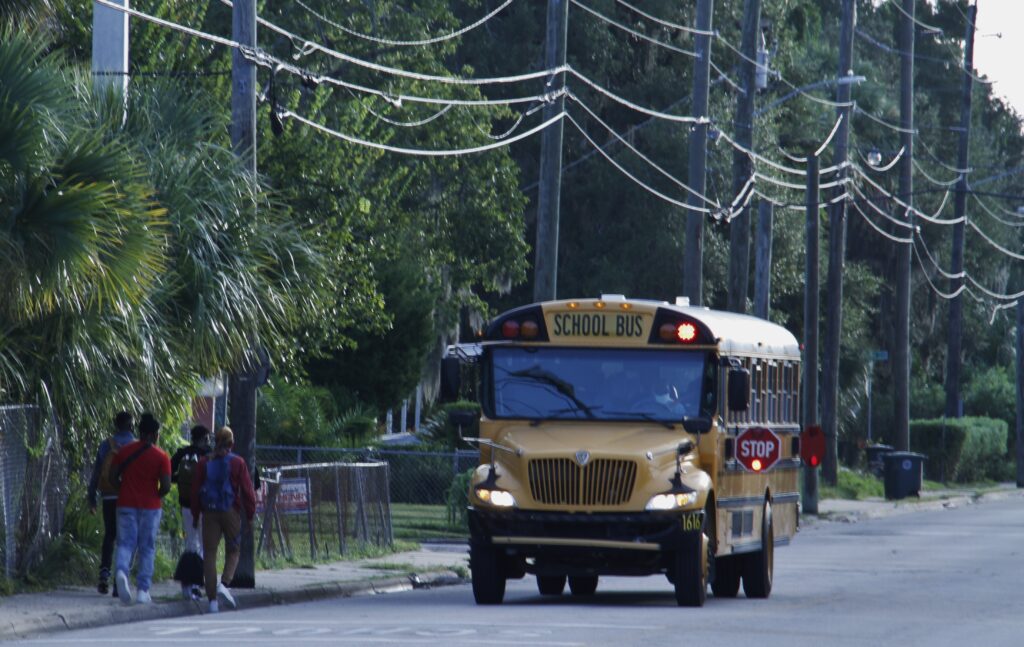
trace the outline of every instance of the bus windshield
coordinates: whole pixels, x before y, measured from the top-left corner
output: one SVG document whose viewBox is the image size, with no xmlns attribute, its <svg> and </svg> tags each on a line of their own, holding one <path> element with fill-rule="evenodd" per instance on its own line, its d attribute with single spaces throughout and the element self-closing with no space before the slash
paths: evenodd
<svg viewBox="0 0 1024 647">
<path fill-rule="evenodd" d="M 696 351 L 586 348 L 494 347 L 490 351 L 485 374 L 491 416 L 497 418 L 589 420 L 645 420 L 669 423 L 681 421 L 685 417 L 708 415 L 708 406 L 700 407 L 705 390 L 713 400 L 713 369 L 706 374 L 707 352 Z"/>
</svg>

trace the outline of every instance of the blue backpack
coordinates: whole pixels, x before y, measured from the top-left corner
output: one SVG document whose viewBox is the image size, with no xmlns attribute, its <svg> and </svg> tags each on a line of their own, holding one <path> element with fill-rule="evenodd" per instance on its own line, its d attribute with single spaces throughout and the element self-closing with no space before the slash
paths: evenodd
<svg viewBox="0 0 1024 647">
<path fill-rule="evenodd" d="M 217 511 L 226 511 L 232 509 L 235 498 L 235 493 L 230 481 L 230 461 L 234 454 L 211 458 L 206 464 L 206 477 L 200 492 L 201 503 L 204 510 Z"/>
</svg>

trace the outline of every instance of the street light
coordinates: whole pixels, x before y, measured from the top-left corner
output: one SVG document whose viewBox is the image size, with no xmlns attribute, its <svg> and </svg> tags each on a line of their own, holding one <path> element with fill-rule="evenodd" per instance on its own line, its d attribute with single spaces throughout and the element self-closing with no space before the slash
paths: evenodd
<svg viewBox="0 0 1024 647">
<path fill-rule="evenodd" d="M 856 84 L 866 80 L 866 76 L 856 75 L 849 75 L 833 79 L 827 79 L 797 88 L 759 110 L 755 111 L 754 116 L 758 117 L 770 111 L 799 94 L 812 90 L 827 87 Z"/>
</svg>

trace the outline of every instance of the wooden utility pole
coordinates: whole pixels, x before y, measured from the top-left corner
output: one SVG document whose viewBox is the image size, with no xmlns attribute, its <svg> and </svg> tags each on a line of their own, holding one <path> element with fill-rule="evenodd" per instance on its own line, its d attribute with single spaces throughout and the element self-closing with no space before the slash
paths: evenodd
<svg viewBox="0 0 1024 647">
<path fill-rule="evenodd" d="M 232 52 L 232 118 L 230 132 L 233 149 L 243 160 L 245 168 L 252 174 L 251 182 L 256 183 L 256 66 L 237 49 Z M 247 365 L 231 376 L 229 385 L 230 419 L 235 441 L 235 453 L 245 459 L 250 471 L 250 476 L 254 476 L 256 433 L 256 380 L 254 366 Z M 232 38 L 244 47 L 255 49 L 256 45 L 256 0 L 234 0 L 232 12 Z M 245 524 L 243 528 L 239 563 L 231 586 L 252 589 L 255 585 L 255 555 L 252 526 Z"/>
<path fill-rule="evenodd" d="M 969 145 L 973 80 L 973 55 L 977 5 L 972 5 L 968 9 L 966 30 L 961 111 L 961 121 L 959 131 L 959 149 L 957 166 L 960 172 L 955 195 L 955 218 L 961 221 L 954 225 L 952 253 L 952 274 L 959 277 L 951 279 L 950 289 L 953 293 L 961 288 L 963 281 L 966 204 L 968 188 L 967 170 L 969 162 Z M 950 299 L 947 352 L 946 395 L 945 416 L 952 418 L 962 417 L 960 389 L 963 322 L 963 298 L 961 294 Z"/>
<path fill-rule="evenodd" d="M 564 123 L 561 119 L 549 125 L 542 133 L 541 144 L 540 176 L 537 209 L 534 285 L 534 302 L 556 299 L 557 289 L 558 249 L 563 135 Z M 545 63 L 548 70 L 565 65 L 567 60 L 567 33 L 569 0 L 548 0 L 545 54 Z M 565 99 L 562 95 L 544 107 L 544 119 L 549 120 L 564 111 Z M 565 73 L 558 73 L 550 80 L 547 92 L 561 91 L 565 84 Z"/>
<path fill-rule="evenodd" d="M 827 280 L 827 323 L 823 364 L 822 421 L 826 444 L 826 451 L 822 465 L 822 476 L 827 484 L 836 485 L 838 471 L 838 422 L 839 366 L 842 318 L 843 272 L 846 236 L 846 200 L 841 200 L 832 206 L 830 217 L 829 246 L 829 262 Z M 840 37 L 838 79 L 852 75 L 853 39 L 856 11 L 855 0 L 842 0 L 842 19 Z M 843 105 L 837 108 L 837 116 L 842 118 L 836 138 L 835 165 L 845 165 L 847 161 L 850 121 L 853 109 L 849 106 L 851 95 L 851 83 L 840 83 L 837 89 L 837 102 Z M 844 166 L 836 173 L 839 179 L 846 178 L 847 172 Z M 837 197 L 845 191 L 845 186 L 839 185 L 833 193 Z"/>
<path fill-rule="evenodd" d="M 1016 407 L 1015 444 L 1016 466 L 1016 481 L 1017 487 L 1024 487 L 1024 299 L 1018 299 L 1016 310 L 1017 316 L 1016 339 Z"/>
<path fill-rule="evenodd" d="M 127 13 L 94 2 L 93 9 L 92 57 L 93 86 L 99 93 L 112 87 L 119 88 L 122 93 L 127 90 L 128 80 L 129 38 L 129 17 Z M 129 8 L 128 0 L 110 0 L 111 2 Z"/>
<path fill-rule="evenodd" d="M 810 153 L 807 160 L 806 192 L 805 263 L 803 388 L 803 428 L 818 424 L 818 339 L 819 317 L 819 168 L 817 155 Z M 803 471 L 803 483 L 802 508 L 805 513 L 818 515 L 818 469 L 804 464 Z"/>
<path fill-rule="evenodd" d="M 742 91 L 738 96 L 734 129 L 736 142 L 746 149 L 753 149 L 753 114 L 756 91 L 756 60 L 760 24 L 761 0 L 745 0 L 742 39 L 741 45 L 745 59 L 741 59 L 740 68 Z M 747 206 L 730 223 L 730 256 L 727 307 L 730 311 L 742 313 L 746 312 L 746 302 L 749 279 L 749 248 L 751 207 Z M 738 195 L 753 173 L 751 157 L 736 148 L 733 163 L 733 195 Z"/>
<path fill-rule="evenodd" d="M 755 278 L 754 315 L 765 320 L 769 319 L 771 278 L 773 216 L 773 204 L 767 200 L 761 200 L 759 204 L 755 260 Z"/>
<path fill-rule="evenodd" d="M 710 78 L 711 36 L 706 34 L 712 29 L 713 0 L 697 0 L 696 29 L 704 32 L 695 36 L 695 49 L 697 56 L 693 73 L 693 91 L 692 95 L 693 117 L 707 118 Z M 702 257 L 704 213 L 688 209 L 687 218 L 683 277 L 684 295 L 689 297 L 691 305 L 702 306 Z M 689 186 L 700 195 L 704 195 L 706 188 L 706 153 L 708 134 L 708 123 L 695 123 L 690 133 L 689 148 L 688 173 Z M 688 197 L 688 205 L 702 208 L 706 206 L 700 196 L 691 193 Z"/>
<path fill-rule="evenodd" d="M 893 357 L 894 401 L 894 430 L 895 449 L 902 451 L 909 451 L 910 388 L 911 354 L 910 349 L 911 245 L 897 245 L 896 307 Z M 902 0 L 903 10 L 900 27 L 901 75 L 900 107 L 901 117 L 901 140 L 903 155 L 900 161 L 899 192 L 900 199 L 908 205 L 913 205 L 913 184 L 914 72 L 915 29 L 914 22 L 915 0 Z M 913 227 L 914 219 L 910 210 L 905 211 L 905 221 Z"/>
</svg>

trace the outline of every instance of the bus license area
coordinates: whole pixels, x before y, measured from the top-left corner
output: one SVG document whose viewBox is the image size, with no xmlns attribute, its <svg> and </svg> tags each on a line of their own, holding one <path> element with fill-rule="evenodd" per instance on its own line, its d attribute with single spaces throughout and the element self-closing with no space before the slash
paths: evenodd
<svg viewBox="0 0 1024 647">
<path fill-rule="evenodd" d="M 553 338 L 583 338 L 614 337 L 640 339 L 644 337 L 646 328 L 645 321 L 648 317 L 644 314 L 626 313 L 604 313 L 570 312 L 570 313 L 553 313 L 550 328 Z"/>
</svg>

